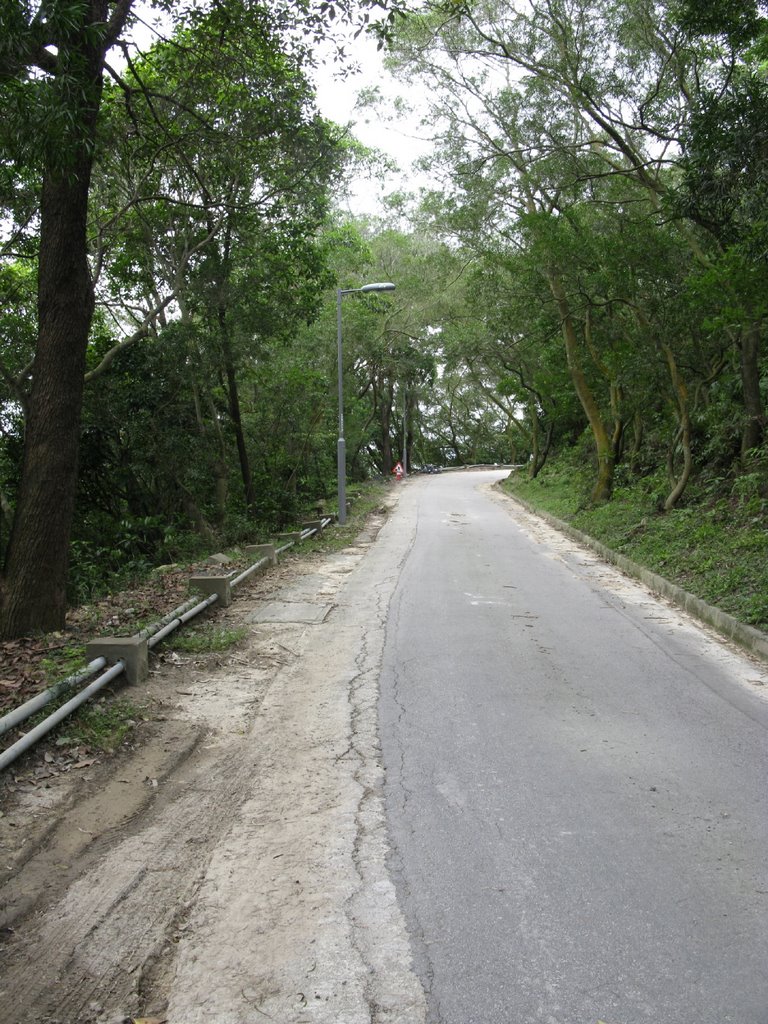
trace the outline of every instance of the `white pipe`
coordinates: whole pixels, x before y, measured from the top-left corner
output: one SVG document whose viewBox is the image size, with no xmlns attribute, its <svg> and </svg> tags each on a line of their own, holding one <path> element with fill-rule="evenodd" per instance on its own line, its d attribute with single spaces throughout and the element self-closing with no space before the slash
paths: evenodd
<svg viewBox="0 0 768 1024">
<path fill-rule="evenodd" d="M 4 769 L 78 707 L 109 682 L 124 671 L 125 666 L 122 660 L 118 662 L 44 720 L 10 747 L 0 754 L 0 770 Z"/>
<path fill-rule="evenodd" d="M 93 674 L 106 666 L 107 662 L 103 656 L 89 663 L 83 670 L 64 679 L 34 696 L 8 713 L 0 719 L 0 735 L 3 735 L 70 688 L 83 682 Z"/>
<path fill-rule="evenodd" d="M 118 662 L 22 737 L 17 742 L 0 754 L 0 771 L 9 765 L 66 717 L 110 681 L 124 671 L 124 662 Z M 83 681 L 107 664 L 106 659 L 101 656 L 89 663 L 83 671 L 65 679 L 32 698 L 0 719 L 0 735 L 4 734 L 69 688 Z M 152 628 L 162 627 L 147 639 L 147 645 L 151 649 L 177 628 L 216 602 L 219 595 L 213 594 L 204 600 L 196 603 L 196 598 L 192 598 L 154 624 L 137 634 L 143 638 Z M 258 561 L 231 581 L 231 586 L 236 586 L 258 569 L 270 561 L 267 557 Z M 277 555 L 295 545 L 292 540 L 276 550 Z M 302 532 L 302 539 L 319 532 L 317 527 Z M 324 527 L 333 520 L 329 517 L 321 520 Z"/>
<path fill-rule="evenodd" d="M 235 587 L 244 581 L 253 573 L 270 562 L 270 559 L 265 557 L 255 563 L 247 569 L 231 580 L 231 587 Z"/>
<path fill-rule="evenodd" d="M 169 623 L 173 621 L 190 608 L 194 606 L 199 598 L 193 597 L 167 614 L 162 618 L 154 623 L 146 627 L 137 634 L 140 637 L 145 637 L 149 638 L 153 636 Z"/>
<path fill-rule="evenodd" d="M 155 634 L 148 639 L 148 646 L 150 650 L 158 643 L 177 628 L 213 604 L 218 598 L 219 594 L 213 594 L 204 600 L 195 604 L 181 615 L 177 617 L 167 624 Z"/>
</svg>

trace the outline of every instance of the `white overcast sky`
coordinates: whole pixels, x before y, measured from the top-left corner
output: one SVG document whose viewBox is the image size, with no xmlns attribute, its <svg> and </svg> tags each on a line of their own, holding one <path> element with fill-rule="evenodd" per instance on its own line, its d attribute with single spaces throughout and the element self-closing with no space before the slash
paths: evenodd
<svg viewBox="0 0 768 1024">
<path fill-rule="evenodd" d="M 349 126 L 352 134 L 366 146 L 382 151 L 397 162 L 401 173 L 388 172 L 382 181 L 361 179 L 352 183 L 349 207 L 353 213 L 374 215 L 381 210 L 381 196 L 397 191 L 415 191 L 425 179 L 412 169 L 413 161 L 430 151 L 429 142 L 424 140 L 416 114 L 394 120 L 394 98 L 402 92 L 399 85 L 383 67 L 383 56 L 372 39 L 362 35 L 348 43 L 348 52 L 360 70 L 341 77 L 331 61 L 320 63 L 315 79 L 318 106 L 323 116 L 343 126 Z M 357 95 L 363 88 L 379 87 L 385 99 L 390 101 L 388 116 L 378 117 L 373 111 L 356 108 Z M 163 16 L 139 2 L 136 12 L 149 23 L 163 24 Z M 135 38 L 143 47 L 153 38 L 153 33 L 140 25 L 135 30 Z"/>
<path fill-rule="evenodd" d="M 382 183 L 361 181 L 354 184 L 352 212 L 377 213 L 380 195 L 396 191 L 412 191 L 423 183 L 423 178 L 411 168 L 414 161 L 429 152 L 430 144 L 424 137 L 417 114 L 395 116 L 394 99 L 404 91 L 384 67 L 382 54 L 371 39 L 360 37 L 352 43 L 352 51 L 361 71 L 339 78 L 332 65 L 321 67 L 316 76 L 317 101 L 321 114 L 339 124 L 349 125 L 353 135 L 366 146 L 382 151 L 397 162 L 401 173 L 388 173 Z M 384 99 L 381 117 L 375 111 L 355 106 L 360 90 L 378 86 Z"/>
</svg>

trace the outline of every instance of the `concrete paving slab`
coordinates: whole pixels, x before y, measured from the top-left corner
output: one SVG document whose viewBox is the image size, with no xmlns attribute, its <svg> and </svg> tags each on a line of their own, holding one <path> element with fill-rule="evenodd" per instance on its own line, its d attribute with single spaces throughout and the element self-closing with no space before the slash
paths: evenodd
<svg viewBox="0 0 768 1024">
<path fill-rule="evenodd" d="M 305 623 L 320 623 L 324 621 L 331 609 L 331 605 L 297 602 L 270 601 L 265 604 L 248 617 L 248 622 Z"/>
<path fill-rule="evenodd" d="M 295 582 L 280 588 L 275 595 L 275 603 L 302 604 L 316 604 L 318 598 L 324 596 L 320 593 L 329 581 L 327 575 L 320 573 L 311 573 Z"/>
</svg>

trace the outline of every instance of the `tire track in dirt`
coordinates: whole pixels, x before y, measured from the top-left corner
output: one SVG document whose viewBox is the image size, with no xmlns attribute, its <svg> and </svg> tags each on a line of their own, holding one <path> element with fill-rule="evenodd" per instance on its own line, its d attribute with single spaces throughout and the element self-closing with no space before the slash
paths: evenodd
<svg viewBox="0 0 768 1024">
<path fill-rule="evenodd" d="M 30 1022 L 98 1019 L 105 1007 L 135 1007 L 143 972 L 173 939 L 177 917 L 194 897 L 211 853 L 244 796 L 246 779 L 258 768 L 258 755 L 243 737 L 238 743 L 219 747 L 213 757 L 204 751 L 164 784 L 166 790 L 144 817 L 120 837 L 106 836 L 87 852 L 89 865 L 58 900 L 19 930 L 15 944 L 7 951 L 0 1005 L 1 1019 Z"/>
</svg>

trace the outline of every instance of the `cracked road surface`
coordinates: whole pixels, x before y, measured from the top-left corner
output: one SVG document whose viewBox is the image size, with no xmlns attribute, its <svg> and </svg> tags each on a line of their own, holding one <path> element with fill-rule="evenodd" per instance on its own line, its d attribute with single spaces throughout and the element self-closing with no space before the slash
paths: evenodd
<svg viewBox="0 0 768 1024">
<path fill-rule="evenodd" d="M 392 489 L 392 515 L 378 517 L 340 553 L 291 559 L 241 590 L 220 621 L 249 630 L 241 648 L 224 656 L 161 659 L 134 699 L 151 707 L 132 751 L 41 784 L 11 783 L 0 815 L 0 1019 L 15 1024 L 117 1024 L 136 1017 L 178 1024 L 669 1024 L 766 1024 L 768 1014 L 766 916 L 765 671 L 489 488 L 502 473 L 480 472 L 424 477 Z"/>
<path fill-rule="evenodd" d="M 411 520 L 414 540 L 390 606 L 381 683 L 380 726 L 386 774 L 387 812 L 394 849 L 391 864 L 412 939 L 416 967 L 427 994 L 429 1024 L 766 1024 L 768 1020 L 768 816 L 766 667 L 748 659 L 488 486 L 498 473 L 432 476 L 403 493 L 397 518 Z"/>
</svg>

